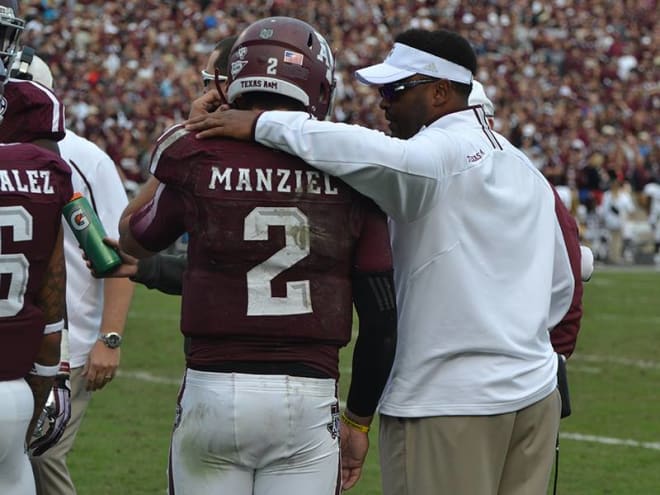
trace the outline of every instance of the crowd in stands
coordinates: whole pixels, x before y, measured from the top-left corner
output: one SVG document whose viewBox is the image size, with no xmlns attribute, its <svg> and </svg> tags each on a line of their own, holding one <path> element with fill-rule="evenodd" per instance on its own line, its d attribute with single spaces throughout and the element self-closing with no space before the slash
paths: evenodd
<svg viewBox="0 0 660 495">
<path fill-rule="evenodd" d="M 226 0 L 126 0 L 122 2 L 44 0 L 23 2 L 22 13 L 29 22 L 23 40 L 51 65 L 59 94 L 67 106 L 67 125 L 107 150 L 132 181 L 144 181 L 153 142 L 166 127 L 187 117 L 191 102 L 202 90 L 200 71 L 215 43 L 259 18 L 277 15 L 295 16 L 312 23 L 331 41 L 336 55 L 338 87 L 333 120 L 363 124 L 387 131 L 377 92 L 354 81 L 353 70 L 380 61 L 397 33 L 409 27 L 454 29 L 473 42 L 479 57 L 478 77 L 496 108 L 495 128 L 527 153 L 553 184 L 566 186 L 574 213 L 582 220 L 585 238 L 608 238 L 601 207 L 604 195 L 615 183 L 631 195 L 634 207 L 629 218 L 645 218 L 648 197 L 643 192 L 646 183 L 660 182 L 660 33 L 655 0 L 493 0 L 471 1 L 449 0 L 319 0 L 313 1 L 273 0 L 254 2 Z M 588 215 L 600 215 L 602 232 L 588 232 Z"/>
</svg>

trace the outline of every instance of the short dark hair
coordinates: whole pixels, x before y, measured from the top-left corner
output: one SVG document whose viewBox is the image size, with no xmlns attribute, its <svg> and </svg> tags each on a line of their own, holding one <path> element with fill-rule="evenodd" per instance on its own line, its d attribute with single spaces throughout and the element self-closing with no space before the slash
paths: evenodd
<svg viewBox="0 0 660 495">
<path fill-rule="evenodd" d="M 215 67 L 221 75 L 228 75 L 229 71 L 229 57 L 233 46 L 238 36 L 234 35 L 225 38 L 216 44 L 213 51 L 219 51 L 218 56 L 215 61 Z"/>
<path fill-rule="evenodd" d="M 469 70 L 474 75 L 477 69 L 477 59 L 474 50 L 468 41 L 462 36 L 455 32 L 443 29 L 431 31 L 415 28 L 404 31 L 395 38 L 395 41 L 442 58 L 462 66 Z M 452 81 L 452 85 L 461 93 L 468 97 L 471 90 L 471 84 L 465 84 Z"/>
</svg>

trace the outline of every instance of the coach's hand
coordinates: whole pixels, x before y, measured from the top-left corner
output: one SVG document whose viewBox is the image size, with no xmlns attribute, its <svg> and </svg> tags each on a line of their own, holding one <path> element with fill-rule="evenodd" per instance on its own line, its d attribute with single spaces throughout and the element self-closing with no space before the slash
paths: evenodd
<svg viewBox="0 0 660 495">
<path fill-rule="evenodd" d="M 87 361 L 83 369 L 82 376 L 86 378 L 86 390 L 91 391 L 99 390 L 106 386 L 114 377 L 120 362 L 120 348 L 109 349 L 102 341 L 97 341 L 88 355 Z"/>
<path fill-rule="evenodd" d="M 223 105 L 213 112 L 204 114 L 191 118 L 185 122 L 185 128 L 189 131 L 196 132 L 196 138 L 227 137 L 246 141 L 253 140 L 253 133 L 256 122 L 261 112 L 252 110 L 240 110 L 230 109 L 227 105 Z"/>
</svg>

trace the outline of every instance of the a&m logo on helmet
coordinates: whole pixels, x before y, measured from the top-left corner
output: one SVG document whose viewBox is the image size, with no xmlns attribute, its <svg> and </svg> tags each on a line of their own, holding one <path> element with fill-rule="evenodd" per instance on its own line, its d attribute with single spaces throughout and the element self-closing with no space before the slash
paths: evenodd
<svg viewBox="0 0 660 495">
<path fill-rule="evenodd" d="M 259 37 L 263 39 L 268 39 L 272 38 L 273 34 L 274 34 L 274 30 L 270 28 L 265 28 L 260 31 Z"/>
<path fill-rule="evenodd" d="M 233 79 L 239 74 L 248 63 L 248 61 L 244 60 L 248 53 L 248 48 L 244 46 L 238 47 L 237 53 L 239 57 L 239 60 L 232 62 L 230 67 L 230 71 Z"/>
<path fill-rule="evenodd" d="M 85 229 L 89 226 L 90 222 L 88 218 L 85 214 L 81 208 L 77 208 L 71 213 L 70 218 L 70 223 L 73 228 L 80 231 Z"/>
<path fill-rule="evenodd" d="M 330 85 L 333 82 L 334 59 L 330 48 L 327 42 L 323 36 L 315 30 L 314 32 L 320 44 L 319 52 L 316 59 L 325 64 L 326 68 L 326 79 Z"/>
</svg>

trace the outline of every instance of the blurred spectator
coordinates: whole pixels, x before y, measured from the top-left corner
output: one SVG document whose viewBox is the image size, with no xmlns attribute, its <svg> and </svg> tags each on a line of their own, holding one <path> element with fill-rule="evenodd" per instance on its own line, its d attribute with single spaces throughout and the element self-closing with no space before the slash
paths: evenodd
<svg viewBox="0 0 660 495">
<path fill-rule="evenodd" d="M 481 60 L 477 75 L 499 112 L 494 127 L 523 149 L 555 186 L 568 185 L 583 206 L 593 199 L 599 205 L 611 171 L 630 183 L 634 193 L 640 196 L 646 183 L 660 179 L 660 58 L 655 47 L 660 46 L 656 1 L 614 2 L 606 0 L 534 2 L 515 0 L 506 3 L 483 0 L 471 2 L 441 1 L 320 0 L 303 4 L 290 0 L 243 2 L 231 0 L 194 0 L 103 2 L 57 0 L 47 1 L 23 1 L 28 26 L 22 40 L 45 57 L 61 85 L 70 128 L 104 146 L 116 163 L 126 163 L 126 173 L 134 180 L 143 180 L 153 142 L 167 126 L 189 114 L 189 103 L 199 92 L 199 67 L 203 67 L 217 40 L 237 33 L 256 18 L 277 15 L 295 16 L 311 23 L 330 38 L 337 58 L 338 90 L 333 119 L 387 130 L 377 95 L 355 81 L 353 70 L 381 61 L 395 34 L 412 26 L 452 29 L 472 40 Z"/>
</svg>

